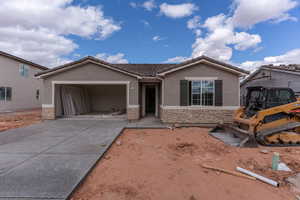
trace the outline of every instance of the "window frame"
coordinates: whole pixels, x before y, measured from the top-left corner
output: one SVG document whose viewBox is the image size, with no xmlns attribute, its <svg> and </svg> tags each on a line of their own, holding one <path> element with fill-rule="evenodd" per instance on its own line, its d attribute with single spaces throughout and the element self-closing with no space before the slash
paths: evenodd
<svg viewBox="0 0 300 200">
<path fill-rule="evenodd" d="M 3 102 L 12 101 L 12 87 L 0 87 L 0 88 L 4 88 L 4 99 L 1 99 L 0 97 L 0 101 L 5 101 Z M 8 95 L 8 93 L 8 90 L 10 90 L 10 97 L 9 99 L 7 93 Z"/>
<path fill-rule="evenodd" d="M 23 64 L 20 64 L 19 72 L 20 76 L 27 78 L 29 77 L 29 66 L 25 64 L 21 63 Z"/>
<path fill-rule="evenodd" d="M 190 102 L 191 106 L 196 106 L 201 107 L 206 106 L 204 107 L 215 106 L 215 82 L 214 80 L 210 80 L 200 79 L 198 80 L 191 80 L 190 83 L 191 81 L 190 87 L 191 85 L 190 94 L 190 100 L 191 98 Z M 212 99 L 212 105 L 203 105 L 202 99 L 204 92 L 203 94 L 203 89 L 212 89 L 213 92 L 211 93 L 213 94 Z M 193 97 L 194 94 L 199 94 L 199 93 L 194 93 L 193 90 L 193 84 L 196 82 L 200 83 L 200 99 L 199 98 L 200 104 L 194 104 Z M 212 86 L 211 88 L 205 87 L 203 87 L 203 82 L 205 81 L 210 81 L 212 82 Z"/>
</svg>

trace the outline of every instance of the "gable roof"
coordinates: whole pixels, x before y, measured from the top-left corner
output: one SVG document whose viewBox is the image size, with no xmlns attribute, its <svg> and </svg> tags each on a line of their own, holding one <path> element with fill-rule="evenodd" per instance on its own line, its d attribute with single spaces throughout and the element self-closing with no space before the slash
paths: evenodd
<svg viewBox="0 0 300 200">
<path fill-rule="evenodd" d="M 300 64 L 295 64 L 283 65 L 275 66 L 271 64 L 272 65 L 264 65 L 260 67 L 255 71 L 252 73 L 245 79 L 240 83 L 240 86 L 242 86 L 246 83 L 248 82 L 255 76 L 263 70 L 274 71 L 278 72 L 294 74 L 295 75 L 299 75 L 300 77 Z"/>
<path fill-rule="evenodd" d="M 138 73 L 132 72 L 125 68 L 118 67 L 109 63 L 91 56 L 86 56 L 88 57 L 85 57 L 76 61 L 65 64 L 51 69 L 46 70 L 42 72 L 37 73 L 35 76 L 39 78 L 47 77 L 54 74 L 60 73 L 67 70 L 87 63 L 91 63 L 105 67 L 128 75 L 131 76 L 138 78 L 142 78 L 141 77 Z"/>
<path fill-rule="evenodd" d="M 168 69 L 172 66 L 177 65 L 175 64 L 114 64 L 114 66 L 115 66 L 122 69 L 129 71 L 133 73 L 137 73 L 142 76 L 150 76 L 155 77 L 158 71 L 162 69 Z"/>
<path fill-rule="evenodd" d="M 250 73 L 247 71 L 242 69 L 226 63 L 211 58 L 206 56 L 201 56 L 196 58 L 188 60 L 179 64 L 171 66 L 168 68 L 159 70 L 158 73 L 158 75 L 164 75 L 180 70 L 194 65 L 200 63 L 204 63 L 216 66 L 217 67 L 222 68 L 227 71 L 230 71 L 237 74 L 242 75 L 247 75 Z"/>
<path fill-rule="evenodd" d="M 116 71 L 132 76 L 139 78 L 148 77 L 155 77 L 158 75 L 162 76 L 168 73 L 182 69 L 193 65 L 199 63 L 207 63 L 224 69 L 230 71 L 239 75 L 245 75 L 249 74 L 249 72 L 234 66 L 212 59 L 208 57 L 204 56 L 189 60 L 179 64 L 112 64 L 107 62 L 91 56 L 87 56 L 79 60 L 69 63 L 50 69 L 37 73 L 36 76 L 40 78 L 46 77 L 54 74 L 59 73 L 74 67 L 82 65 L 88 63 L 92 63 L 103 66 Z"/>
<path fill-rule="evenodd" d="M 47 70 L 48 68 L 38 64 L 34 63 L 30 61 L 28 61 L 22 58 L 12 55 L 2 51 L 0 51 L 0 55 L 6 57 L 17 61 L 22 63 L 30 65 L 41 70 Z"/>
</svg>

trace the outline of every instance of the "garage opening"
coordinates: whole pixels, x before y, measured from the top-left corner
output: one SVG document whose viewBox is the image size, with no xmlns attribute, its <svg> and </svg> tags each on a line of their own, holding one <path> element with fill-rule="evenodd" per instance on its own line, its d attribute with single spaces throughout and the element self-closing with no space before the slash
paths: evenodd
<svg viewBox="0 0 300 200">
<path fill-rule="evenodd" d="M 112 117 L 116 118 L 118 117 L 125 118 L 127 101 L 126 100 L 126 85 L 78 85 L 73 84 L 69 85 L 55 85 L 55 107 L 56 117 L 75 117 L 73 116 L 103 118 Z"/>
</svg>

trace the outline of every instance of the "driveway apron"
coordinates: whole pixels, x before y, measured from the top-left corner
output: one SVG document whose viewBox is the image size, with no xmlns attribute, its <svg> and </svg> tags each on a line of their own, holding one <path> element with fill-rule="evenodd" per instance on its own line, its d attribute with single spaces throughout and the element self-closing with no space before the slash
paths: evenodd
<svg viewBox="0 0 300 200">
<path fill-rule="evenodd" d="M 121 132 L 128 122 L 123 121 L 109 120 L 102 121 L 98 120 L 57 120 L 55 121 L 48 121 L 22 128 L 14 129 L 0 133 L 0 200 L 7 199 L 11 200 L 38 199 L 66 199 L 109 147 Z"/>
</svg>

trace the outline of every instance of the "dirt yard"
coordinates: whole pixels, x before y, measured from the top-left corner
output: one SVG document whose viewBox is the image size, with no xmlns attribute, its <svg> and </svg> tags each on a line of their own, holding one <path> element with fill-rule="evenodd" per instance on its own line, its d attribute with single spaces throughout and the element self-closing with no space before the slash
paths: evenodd
<svg viewBox="0 0 300 200">
<path fill-rule="evenodd" d="M 0 132 L 3 131 L 14 128 L 16 128 L 29 125 L 32 124 L 41 122 L 41 109 L 33 109 L 35 110 L 30 110 L 17 112 L 9 113 L 0 113 Z"/>
<path fill-rule="evenodd" d="M 98 164 L 83 183 L 73 195 L 72 200 L 170 200 L 241 200 L 239 199 L 248 200 L 295 200 L 296 192 L 284 179 L 300 171 L 300 148 L 268 148 L 264 147 L 256 148 L 237 148 L 228 146 L 206 134 L 209 129 L 199 128 L 179 128 L 174 130 L 162 130 L 157 129 L 153 130 L 146 129 L 134 130 L 126 130 Z M 234 171 L 236 166 L 240 166 L 280 182 L 281 186 L 276 188 L 256 180 L 251 180 L 214 171 L 202 168 L 202 164 L 205 164 Z M 279 152 L 282 159 L 294 172 L 275 172 L 271 170 L 271 160 L 273 152 Z M 264 154 L 260 150 L 266 150 Z"/>
</svg>

